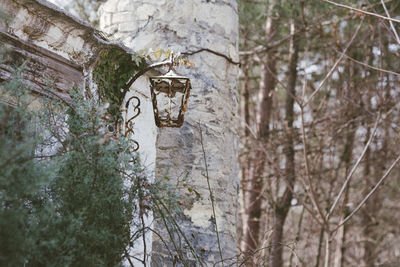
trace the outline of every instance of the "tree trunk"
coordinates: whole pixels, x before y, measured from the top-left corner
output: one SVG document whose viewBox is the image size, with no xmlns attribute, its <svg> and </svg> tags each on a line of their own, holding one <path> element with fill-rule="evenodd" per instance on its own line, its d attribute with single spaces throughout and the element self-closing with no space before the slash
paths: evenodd
<svg viewBox="0 0 400 267">
<path fill-rule="evenodd" d="M 262 189 L 264 185 L 263 181 L 263 177 L 266 158 L 264 150 L 261 148 L 255 153 L 255 164 L 248 187 L 248 202 L 247 200 L 248 208 L 248 215 L 247 226 L 248 230 L 244 238 L 246 251 L 250 250 L 251 251 L 256 249 L 258 245 L 260 228 L 261 209 L 262 203 Z M 264 77 L 263 82 L 261 82 L 261 100 L 259 106 L 258 122 L 259 130 L 259 140 L 262 140 L 262 144 L 266 143 L 268 139 L 268 128 L 272 106 L 272 95 L 269 93 L 274 90 L 276 83 L 274 78 L 268 76 L 269 71 L 267 69 L 275 72 L 275 60 L 264 57 L 266 63 L 263 63 L 262 68 L 263 73 L 262 77 Z"/>
<path fill-rule="evenodd" d="M 285 170 L 286 188 L 282 197 L 279 198 L 274 208 L 274 224 L 273 224 L 270 254 L 270 267 L 279 267 L 283 266 L 282 256 L 283 250 L 283 229 L 287 215 L 291 205 L 292 195 L 292 191 L 294 187 L 295 177 L 295 165 L 294 136 L 293 122 L 294 120 L 294 97 L 296 93 L 297 68 L 299 47 L 297 38 L 293 36 L 290 45 L 290 53 L 288 75 L 288 82 L 286 102 L 286 131 L 287 135 L 285 145 Z M 291 19 L 291 33 L 294 34 L 296 30 L 296 23 L 294 19 Z"/>
<path fill-rule="evenodd" d="M 344 177 L 347 177 L 352 167 L 353 151 L 356 126 L 354 122 L 350 122 L 348 127 L 345 138 L 345 143 L 343 152 L 341 156 L 341 161 L 344 165 L 345 169 Z M 349 225 L 345 224 L 339 228 L 336 234 L 336 242 L 333 266 L 336 267 L 340 267 L 344 266 L 345 255 L 346 245 L 345 247 L 346 237 L 346 232 Z M 359 96 L 356 84 L 352 81 L 358 79 L 359 68 L 355 66 L 351 65 L 347 67 L 349 75 L 345 77 L 350 81 L 347 89 L 344 93 L 347 99 L 351 99 L 355 103 L 359 102 Z M 347 217 L 350 213 L 349 207 L 347 205 L 349 198 L 349 193 L 351 184 L 350 182 L 345 190 L 342 204 L 341 208 L 340 221 Z M 356 112 L 353 105 L 348 105 L 343 114 L 345 120 L 354 121 L 353 118 Z M 345 100 L 344 99 L 343 104 L 345 104 L 349 101 Z M 354 53 L 353 57 L 356 57 L 356 53 Z M 349 117 L 345 117 L 347 113 Z"/>
<path fill-rule="evenodd" d="M 282 267 L 283 265 L 282 255 L 283 249 L 282 251 L 283 229 L 284 225 L 287 215 L 287 211 L 290 209 L 278 209 L 278 208 L 274 210 L 274 219 L 270 248 L 270 266 L 273 267 Z"/>
<path fill-rule="evenodd" d="M 302 228 L 302 225 L 304 216 L 304 212 L 305 210 L 303 206 L 298 223 L 298 227 L 296 235 L 295 241 L 297 244 L 300 240 Z M 292 253 L 291 252 L 289 262 L 289 266 L 293 266 L 293 259 L 295 255 L 296 254 Z"/>
<path fill-rule="evenodd" d="M 382 226 L 379 225 L 380 211 L 382 207 L 383 198 L 378 189 L 371 197 L 366 204 L 367 207 L 363 209 L 361 213 L 363 226 L 364 248 L 363 262 L 364 266 L 369 267 L 375 266 L 377 255 L 381 247 L 379 243 L 379 233 L 381 233 Z M 372 155 L 370 149 L 367 150 L 365 158 L 363 186 L 363 196 L 367 195 L 373 186 L 377 183 L 377 179 L 382 176 L 388 161 L 388 152 L 390 148 L 389 142 L 391 138 L 389 132 L 389 125 L 387 124 L 390 120 L 386 122 L 384 120 L 381 126 L 383 128 L 382 147 L 377 151 L 373 151 Z M 391 86 L 386 83 L 384 88 L 379 88 L 382 93 L 381 98 L 382 103 L 389 103 L 393 99 L 390 92 Z M 386 39 L 381 40 L 381 47 L 383 51 L 383 55 L 391 55 L 388 52 L 388 43 Z M 376 87 L 379 87 L 379 80 L 383 80 L 383 75 L 381 72 L 379 79 L 376 83 Z M 385 60 L 390 67 L 391 58 L 387 57 Z M 370 136 L 370 127 L 367 130 L 366 141 Z M 369 64 L 373 63 L 373 57 L 370 57 Z M 390 108 L 390 103 L 388 106 L 382 107 L 383 109 Z M 390 80 L 389 75 L 385 79 Z M 377 158 L 372 157 L 377 154 Z M 389 110 L 381 110 L 385 112 Z M 371 176 L 371 169 L 373 172 Z"/>
<path fill-rule="evenodd" d="M 324 228 L 321 228 L 319 237 L 318 250 L 317 254 L 315 267 L 319 267 L 322 249 L 322 245 L 324 234 Z"/>
<path fill-rule="evenodd" d="M 249 100 L 250 95 L 249 88 L 249 61 L 246 56 L 243 63 L 243 78 L 242 89 L 240 93 L 240 104 L 241 126 L 241 133 L 242 143 L 244 148 L 240 157 L 242 174 L 240 183 L 241 187 L 241 197 L 240 201 L 242 202 L 241 206 L 242 206 L 239 212 L 239 223 L 237 227 L 238 231 L 238 239 L 240 245 L 242 242 L 245 231 L 245 218 L 244 214 L 245 210 L 242 205 L 246 203 L 246 193 L 247 183 L 249 178 L 251 155 L 249 147 L 249 136 L 250 132 L 248 127 L 250 123 Z M 246 35 L 243 38 L 245 46 L 247 42 Z"/>
<path fill-rule="evenodd" d="M 345 224 L 340 228 L 338 230 L 336 236 L 336 244 L 334 262 L 334 267 L 342 267 L 344 262 L 345 246 L 347 225 Z M 346 135 L 346 142 L 342 157 L 342 159 L 345 165 L 345 173 L 344 177 L 347 177 L 348 173 L 350 172 L 352 160 L 354 140 L 355 131 L 353 130 L 354 124 L 350 124 L 349 130 Z M 339 221 L 343 220 L 345 218 L 349 215 L 349 211 L 346 205 L 349 198 L 349 194 L 350 182 L 345 190 L 342 209 L 341 219 Z"/>
<path fill-rule="evenodd" d="M 262 189 L 264 185 L 263 177 L 266 158 L 263 148 L 261 148 L 256 151 L 254 159 L 254 165 L 248 186 L 247 209 L 247 230 L 244 237 L 244 251 L 253 251 L 258 247 L 260 231 L 260 225 L 262 201 Z M 256 119 L 258 138 L 261 145 L 267 144 L 269 132 L 269 125 L 272 108 L 272 93 L 275 89 L 276 83 L 275 74 L 276 76 L 276 62 L 273 57 L 272 52 L 269 52 L 262 58 L 261 75 Z M 267 41 L 273 29 L 272 24 L 273 21 L 272 16 L 268 16 L 265 31 Z M 274 7 L 273 0 L 269 7 L 269 14 L 271 14 Z"/>
<path fill-rule="evenodd" d="M 367 209 L 363 209 L 361 213 L 362 217 L 362 224 L 364 225 L 363 232 L 364 238 L 366 239 L 364 242 L 364 255 L 363 259 L 365 267 L 370 267 L 374 266 L 374 243 L 370 239 L 372 236 L 371 226 L 373 226 L 372 218 L 370 215 L 370 207 Z M 370 149 L 367 149 L 365 156 L 365 162 L 363 172 L 364 177 L 363 184 L 363 195 L 367 195 L 371 185 L 369 181 L 370 171 Z M 370 129 L 368 127 L 366 137 L 366 143 L 370 136 Z"/>
<path fill-rule="evenodd" d="M 361 214 L 362 218 L 364 242 L 364 255 L 363 259 L 365 266 L 370 267 L 375 266 L 376 258 L 379 248 L 378 240 L 380 236 L 376 235 L 379 231 L 378 225 L 379 215 L 379 211 L 382 207 L 382 199 L 379 190 L 377 190 L 366 203 L 367 208 L 363 209 Z M 372 160 L 370 151 L 368 149 L 365 158 L 363 188 L 363 196 L 367 195 L 372 187 L 376 184 L 378 178 L 381 177 L 384 171 L 387 160 L 386 153 L 387 149 L 387 129 L 385 129 L 382 144 L 382 148 L 374 153 L 379 155 L 379 158 Z M 368 140 L 370 133 L 370 129 L 368 129 L 366 140 Z M 371 176 L 371 167 L 374 166 L 374 171 Z"/>
</svg>

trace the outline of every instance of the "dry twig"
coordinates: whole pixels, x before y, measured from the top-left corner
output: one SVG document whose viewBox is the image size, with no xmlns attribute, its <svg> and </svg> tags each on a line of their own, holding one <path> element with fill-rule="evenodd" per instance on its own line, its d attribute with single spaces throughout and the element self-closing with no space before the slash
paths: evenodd
<svg viewBox="0 0 400 267">
<path fill-rule="evenodd" d="M 395 36 L 397 43 L 400 44 L 400 38 L 393 24 L 393 21 L 389 20 L 389 23 L 392 30 Z M 382 0 L 381 1 L 382 5 L 388 18 L 391 18 L 384 1 Z"/>
<path fill-rule="evenodd" d="M 314 91 L 308 99 L 308 100 L 303 103 L 302 105 L 303 107 L 308 105 L 313 98 L 323 86 L 328 79 L 336 68 L 345 55 L 348 49 L 351 45 L 358 33 L 362 25 L 363 21 L 362 19 L 351 39 L 341 54 L 341 55 L 330 70 L 323 80 L 322 80 L 317 89 L 314 90 Z"/>
<path fill-rule="evenodd" d="M 348 9 L 364 14 L 380 18 L 386 20 L 398 23 L 400 23 L 400 20 L 395 19 L 388 17 L 383 16 L 378 14 L 360 9 L 355 8 L 350 6 L 338 3 L 328 0 L 320 0 L 329 4 L 344 8 Z"/>
<path fill-rule="evenodd" d="M 370 197 L 377 189 L 383 182 L 388 176 L 396 165 L 400 160 L 400 154 L 381 178 L 378 182 L 374 187 L 361 202 L 342 222 L 331 232 L 333 232 L 340 228 L 342 226 L 349 220 L 350 220 L 353 215 L 361 208 Z"/>
<path fill-rule="evenodd" d="M 379 113 L 376 121 L 371 135 L 369 139 L 362 152 L 357 161 L 349 173 L 343 185 L 342 185 L 341 189 L 334 202 L 331 208 L 326 216 L 327 221 L 328 220 L 330 215 L 331 215 L 336 206 L 337 205 L 340 198 L 344 192 L 352 176 L 359 165 L 370 145 L 370 144 L 375 136 L 379 121 L 381 116 L 380 113 Z"/>
<path fill-rule="evenodd" d="M 307 180 L 310 192 L 310 197 L 311 201 L 318 212 L 324 224 L 328 225 L 328 223 L 324 215 L 323 214 L 321 209 L 316 200 L 316 196 L 315 191 L 312 184 L 310 170 L 308 158 L 307 153 L 308 155 L 307 148 L 307 144 L 305 135 L 304 118 L 304 107 L 302 106 L 300 107 L 301 115 L 300 113 L 301 119 L 301 129 L 302 133 L 303 151 L 303 155 L 305 162 L 305 167 Z"/>
</svg>

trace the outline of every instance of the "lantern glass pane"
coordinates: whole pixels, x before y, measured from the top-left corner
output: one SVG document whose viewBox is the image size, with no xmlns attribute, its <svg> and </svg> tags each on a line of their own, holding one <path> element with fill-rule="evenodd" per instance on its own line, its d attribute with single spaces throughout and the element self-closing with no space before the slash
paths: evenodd
<svg viewBox="0 0 400 267">
<path fill-rule="evenodd" d="M 174 120 L 172 121 L 178 120 L 182 103 L 185 96 L 186 85 L 185 84 L 185 79 L 161 79 L 155 81 L 154 90 L 158 107 L 158 115 L 160 120 L 165 121 Z"/>
<path fill-rule="evenodd" d="M 150 77 L 152 98 L 155 120 L 157 127 L 179 127 L 182 125 L 186 109 L 187 101 L 191 88 L 189 79 L 185 77 L 173 75 L 169 71 L 169 75 Z"/>
</svg>

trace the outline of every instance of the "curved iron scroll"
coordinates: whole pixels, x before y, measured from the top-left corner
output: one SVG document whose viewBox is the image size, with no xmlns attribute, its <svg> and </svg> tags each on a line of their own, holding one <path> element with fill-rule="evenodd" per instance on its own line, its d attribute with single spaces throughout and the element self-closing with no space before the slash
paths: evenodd
<svg viewBox="0 0 400 267">
<path fill-rule="evenodd" d="M 135 96 L 131 96 L 127 101 L 125 105 L 125 119 L 126 117 L 125 124 L 125 131 L 124 136 L 130 138 L 131 140 L 134 144 L 133 146 L 129 148 L 130 152 L 136 152 L 139 148 L 139 144 L 136 140 L 132 139 L 132 135 L 134 135 L 134 130 L 133 128 L 134 124 L 133 120 L 137 117 L 138 117 L 141 111 L 140 108 L 140 99 Z M 130 117 L 128 117 L 128 114 L 129 106 L 133 103 L 132 100 L 136 100 L 136 103 L 133 104 L 133 110 L 134 114 Z"/>
</svg>

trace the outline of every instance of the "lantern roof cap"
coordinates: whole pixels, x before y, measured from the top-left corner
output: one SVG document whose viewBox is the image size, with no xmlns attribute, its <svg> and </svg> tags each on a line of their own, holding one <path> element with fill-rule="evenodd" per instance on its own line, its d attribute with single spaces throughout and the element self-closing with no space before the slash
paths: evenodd
<svg viewBox="0 0 400 267">
<path fill-rule="evenodd" d="M 150 77 L 150 79 L 189 79 L 188 77 L 182 76 L 177 75 L 175 71 L 172 69 L 170 69 L 167 73 L 163 75 L 155 76 Z"/>
</svg>

